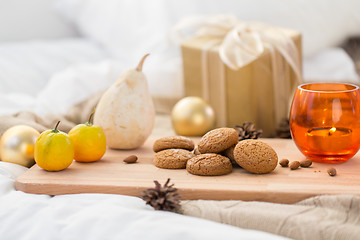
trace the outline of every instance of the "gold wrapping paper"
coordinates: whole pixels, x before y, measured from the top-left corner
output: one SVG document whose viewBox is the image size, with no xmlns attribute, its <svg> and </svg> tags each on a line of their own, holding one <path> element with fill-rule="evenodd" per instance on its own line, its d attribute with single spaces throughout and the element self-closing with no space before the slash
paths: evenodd
<svg viewBox="0 0 360 240">
<path fill-rule="evenodd" d="M 263 129 L 263 133 L 262 137 L 274 137 L 278 120 L 275 119 L 275 97 L 281 97 L 281 101 L 287 101 L 289 106 L 294 91 L 298 83 L 296 76 L 290 66 L 281 55 L 281 54 L 275 51 L 275 56 L 279 71 L 277 74 L 284 77 L 277 79 L 273 79 L 273 61 L 269 50 L 266 50 L 259 58 L 247 65 L 235 71 L 224 65 L 219 56 L 219 49 L 222 39 L 209 37 L 198 37 L 183 41 L 181 45 L 183 62 L 185 93 L 186 96 L 199 96 L 205 98 L 214 109 L 217 121 L 216 127 L 225 127 L 219 124 L 222 114 L 226 114 L 226 126 L 233 127 L 246 121 L 250 121 L 255 123 L 257 127 Z M 286 30 L 286 34 L 292 39 L 298 50 L 301 58 L 301 35 L 298 31 Z M 223 109 L 223 104 L 221 104 L 221 93 L 223 87 L 225 93 L 226 109 Z M 284 110 L 281 117 L 288 118 L 288 110 Z M 206 65 L 204 73 L 204 50 L 206 53 Z M 206 74 L 207 83 L 204 83 L 204 74 Z M 206 91 L 208 96 L 203 96 Z M 275 89 L 274 82 L 277 85 Z"/>
</svg>

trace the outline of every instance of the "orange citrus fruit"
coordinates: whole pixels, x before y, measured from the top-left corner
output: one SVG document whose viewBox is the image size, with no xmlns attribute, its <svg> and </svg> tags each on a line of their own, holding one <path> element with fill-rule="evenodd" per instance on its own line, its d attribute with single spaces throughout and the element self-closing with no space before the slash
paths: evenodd
<svg viewBox="0 0 360 240">
<path fill-rule="evenodd" d="M 74 153 L 74 146 L 72 141 L 69 136 L 65 133 L 56 129 L 60 122 L 59 120 L 57 124 L 53 130 L 47 130 L 41 133 L 39 137 L 35 142 L 34 157 L 36 163 L 40 167 L 48 171 L 59 171 L 65 169 L 70 166 L 73 161 Z"/>
<path fill-rule="evenodd" d="M 99 127 L 91 123 L 91 119 L 94 113 L 93 111 L 89 118 L 89 121 L 84 124 L 80 124 L 72 128 L 69 133 L 70 137 L 74 143 L 74 147 L 75 151 L 74 159 L 79 162 L 92 162 L 97 161 L 102 158 L 106 151 L 106 139 L 103 130 Z"/>
</svg>

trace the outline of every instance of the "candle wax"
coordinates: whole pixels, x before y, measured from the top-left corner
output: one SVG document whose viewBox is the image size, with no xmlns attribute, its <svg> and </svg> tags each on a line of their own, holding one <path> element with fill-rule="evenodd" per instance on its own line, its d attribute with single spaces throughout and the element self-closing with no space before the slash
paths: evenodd
<svg viewBox="0 0 360 240">
<path fill-rule="evenodd" d="M 349 145 L 351 145 L 353 136 L 352 135 L 352 130 L 347 128 L 323 127 L 319 128 L 314 128 L 307 131 L 306 136 L 309 149 L 313 149 L 315 150 L 324 152 L 333 155 L 348 154 Z"/>
</svg>

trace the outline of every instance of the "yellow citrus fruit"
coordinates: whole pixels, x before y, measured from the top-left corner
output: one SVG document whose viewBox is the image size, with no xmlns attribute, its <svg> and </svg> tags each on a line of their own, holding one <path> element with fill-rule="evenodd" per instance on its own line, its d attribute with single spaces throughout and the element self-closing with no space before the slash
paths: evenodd
<svg viewBox="0 0 360 240">
<path fill-rule="evenodd" d="M 102 158 L 106 151 L 106 140 L 105 135 L 103 131 L 100 127 L 96 126 L 91 123 L 91 119 L 94 113 L 94 111 L 90 116 L 89 121 L 84 124 L 80 124 L 71 129 L 69 133 L 70 137 L 74 143 L 74 147 L 75 151 L 74 159 L 79 162 L 92 162 L 97 161 Z"/>
<path fill-rule="evenodd" d="M 35 161 L 38 165 L 40 167 L 48 171 L 59 171 L 65 169 L 70 166 L 73 161 L 74 155 L 74 145 L 68 134 L 61 131 L 57 130 L 60 120 L 53 130 L 47 130 L 41 133 L 35 144 L 35 151 L 34 155 Z"/>
</svg>

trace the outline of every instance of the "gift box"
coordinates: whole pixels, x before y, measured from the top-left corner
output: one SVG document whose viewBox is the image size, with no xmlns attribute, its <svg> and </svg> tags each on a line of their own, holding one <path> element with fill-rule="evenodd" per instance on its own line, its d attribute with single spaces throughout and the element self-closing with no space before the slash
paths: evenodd
<svg viewBox="0 0 360 240">
<path fill-rule="evenodd" d="M 253 26 L 245 25 L 235 20 L 224 28 L 224 24 L 220 24 L 222 29 L 220 34 L 212 34 L 220 29 L 212 23 L 211 30 L 201 29 L 201 33 L 182 41 L 181 45 L 183 64 L 184 83 L 186 96 L 201 96 L 215 109 L 217 127 L 233 127 L 247 121 L 254 122 L 257 128 L 261 128 L 263 132 L 262 137 L 274 137 L 278 126 L 283 120 L 288 118 L 291 100 L 294 92 L 301 79 L 301 34 L 293 30 L 277 28 L 269 25 L 257 24 Z M 207 31 L 212 33 L 206 35 Z"/>
</svg>

